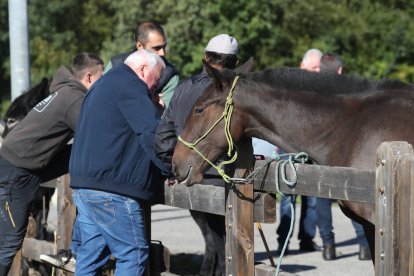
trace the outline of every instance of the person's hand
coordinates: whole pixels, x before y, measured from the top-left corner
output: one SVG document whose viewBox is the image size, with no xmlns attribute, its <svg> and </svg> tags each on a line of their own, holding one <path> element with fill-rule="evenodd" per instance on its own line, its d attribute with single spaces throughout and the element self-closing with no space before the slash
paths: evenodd
<svg viewBox="0 0 414 276">
<path fill-rule="evenodd" d="M 151 98 L 153 102 L 158 108 L 163 109 L 165 108 L 165 104 L 162 98 L 163 94 L 161 93 L 155 94 L 157 93 L 152 93 L 151 96 L 152 94 Z"/>
<path fill-rule="evenodd" d="M 164 183 L 169 186 L 171 186 L 178 183 L 178 181 L 173 177 L 169 177 L 171 178 L 167 178 Z"/>
</svg>

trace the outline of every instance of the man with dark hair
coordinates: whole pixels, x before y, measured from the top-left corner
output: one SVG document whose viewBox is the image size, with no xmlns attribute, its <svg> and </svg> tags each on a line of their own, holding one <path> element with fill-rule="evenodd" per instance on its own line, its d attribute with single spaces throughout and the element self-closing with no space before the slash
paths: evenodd
<svg viewBox="0 0 414 276">
<path fill-rule="evenodd" d="M 128 56 L 137 49 L 144 49 L 154 53 L 162 57 L 166 65 L 166 66 L 160 79 L 155 94 L 159 94 L 162 101 L 161 106 L 164 107 L 168 106 L 173 94 L 175 88 L 179 81 L 178 70 L 170 63 L 165 58 L 167 42 L 163 28 L 157 23 L 148 21 L 140 24 L 137 27 L 135 35 L 135 49 L 112 57 L 110 62 L 105 69 L 105 73 L 113 67 L 116 67 L 123 63 Z"/>
<path fill-rule="evenodd" d="M 318 217 L 318 226 L 320 231 L 320 235 L 323 242 L 323 249 L 322 256 L 324 260 L 336 260 L 336 249 L 332 223 L 332 213 L 331 208 L 332 200 L 327 198 L 317 198 L 316 208 Z M 327 73 L 342 74 L 343 64 L 341 57 L 334 53 L 326 53 L 322 55 L 320 63 L 320 73 Z M 362 225 L 352 220 L 351 221 L 356 233 L 359 246 L 359 255 L 358 253 L 359 260 L 370 260 L 371 256 L 369 248 Z"/>
<path fill-rule="evenodd" d="M 63 66 L 58 69 L 50 86 L 50 95 L 35 106 L 22 121 L 18 123 L 6 137 L 0 149 L 0 263 L 0 275 L 7 275 L 17 250 L 21 248 L 26 231 L 31 205 L 40 183 L 58 176 L 67 172 L 70 150 L 68 143 L 73 137 L 81 106 L 86 92 L 103 73 L 103 61 L 93 54 L 81 53 L 74 58 L 69 70 Z M 55 164 L 60 164 L 59 170 L 51 169 Z"/>
<path fill-rule="evenodd" d="M 172 157 L 178 137 L 184 126 L 185 121 L 197 99 L 201 96 L 202 92 L 211 84 L 211 80 L 204 69 L 200 74 L 195 75 L 184 81 L 176 88 L 172 99 L 168 108 L 167 108 L 157 129 L 155 140 L 155 148 L 158 156 L 171 171 L 172 164 Z M 201 269 L 200 275 L 224 275 L 225 271 L 225 222 L 223 216 L 193 211 L 189 211 L 200 228 L 205 239 L 206 246 L 206 250 Z M 237 56 L 238 46 L 236 39 L 226 34 L 221 34 L 211 39 L 205 49 L 204 54 L 204 60 L 216 69 L 221 69 L 225 68 L 234 69 L 238 62 Z M 212 167 L 206 173 L 204 179 L 204 183 L 220 185 L 226 184 Z"/>
<path fill-rule="evenodd" d="M 339 55 L 332 53 L 326 53 L 322 55 L 320 63 L 320 72 L 331 72 L 339 74 L 342 74 L 343 64 L 342 60 Z"/>
</svg>

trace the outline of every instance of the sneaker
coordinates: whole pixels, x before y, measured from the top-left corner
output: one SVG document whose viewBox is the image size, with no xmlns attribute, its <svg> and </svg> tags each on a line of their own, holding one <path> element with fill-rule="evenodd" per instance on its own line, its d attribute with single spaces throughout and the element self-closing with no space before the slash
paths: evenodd
<svg viewBox="0 0 414 276">
<path fill-rule="evenodd" d="M 53 266 L 60 269 L 70 272 L 74 273 L 75 272 L 76 264 L 76 255 L 72 253 L 70 249 L 66 250 L 61 250 L 55 255 L 51 255 L 41 254 L 40 256 L 40 260 Z"/>
</svg>

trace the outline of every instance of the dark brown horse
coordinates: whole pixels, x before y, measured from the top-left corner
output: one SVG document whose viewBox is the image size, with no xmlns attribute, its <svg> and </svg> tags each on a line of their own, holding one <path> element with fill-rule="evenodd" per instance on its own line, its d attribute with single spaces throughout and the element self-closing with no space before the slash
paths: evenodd
<svg viewBox="0 0 414 276">
<path fill-rule="evenodd" d="M 406 141 L 414 145 L 414 86 L 393 80 L 371 81 L 354 76 L 314 73 L 292 68 L 271 69 L 240 76 L 233 92 L 234 109 L 231 121 L 230 132 L 236 144 L 243 136 L 263 138 L 288 152 L 307 152 L 314 162 L 321 165 L 353 167 L 365 170 L 375 170 L 376 151 L 383 141 Z M 218 71 L 213 68 L 206 66 L 213 83 L 196 102 L 181 134 L 182 139 L 192 143 L 205 133 L 222 114 L 228 93 L 235 77 L 235 73 L 231 71 Z M 188 177 L 191 166 L 192 170 L 187 184 L 202 182 L 202 173 L 209 165 L 195 152 L 179 141 L 174 152 L 173 167 L 178 180 L 183 181 Z M 348 216 L 363 224 L 371 249 L 374 257 L 374 205 L 352 202 L 342 202 L 341 207 Z M 227 149 L 228 145 L 224 133 L 224 125 L 222 121 L 199 143 L 196 148 L 210 160 L 214 161 Z"/>
</svg>

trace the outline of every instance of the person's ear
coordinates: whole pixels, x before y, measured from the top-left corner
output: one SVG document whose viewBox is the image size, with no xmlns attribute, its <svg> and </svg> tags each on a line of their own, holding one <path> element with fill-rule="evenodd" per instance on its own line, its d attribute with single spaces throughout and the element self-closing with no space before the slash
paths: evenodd
<svg viewBox="0 0 414 276">
<path fill-rule="evenodd" d="M 90 84 L 92 83 L 92 73 L 91 72 L 87 72 L 85 76 L 85 81 Z"/>
<path fill-rule="evenodd" d="M 146 72 L 145 71 L 147 66 L 144 64 L 142 65 L 140 65 L 139 68 L 138 73 L 141 78 L 144 78 L 146 76 Z"/>
<path fill-rule="evenodd" d="M 144 49 L 144 45 L 139 41 L 137 41 L 136 43 L 136 47 L 137 51 L 139 49 Z"/>
</svg>

